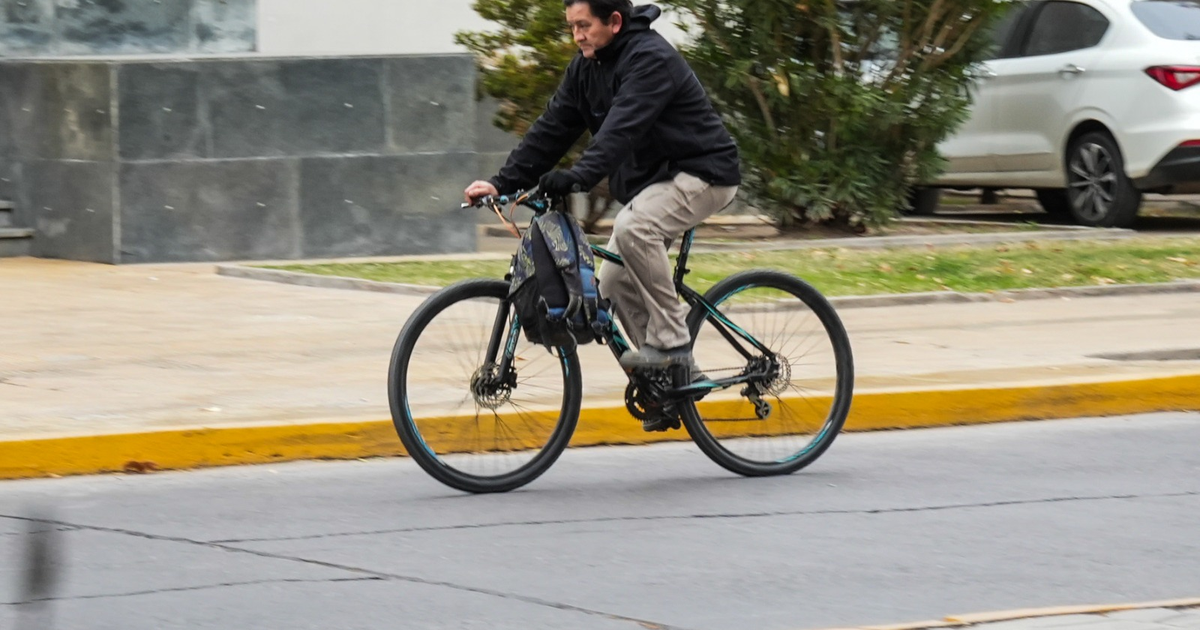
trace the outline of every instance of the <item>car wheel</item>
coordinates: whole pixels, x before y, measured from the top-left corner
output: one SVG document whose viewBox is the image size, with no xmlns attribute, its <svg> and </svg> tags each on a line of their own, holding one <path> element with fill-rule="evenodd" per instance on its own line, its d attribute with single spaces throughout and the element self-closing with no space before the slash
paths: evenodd
<svg viewBox="0 0 1200 630">
<path fill-rule="evenodd" d="M 1070 201 L 1067 194 L 1066 189 L 1036 189 L 1035 193 L 1038 201 L 1043 210 L 1050 215 L 1059 216 L 1065 216 L 1069 215 L 1070 209 Z"/>
<path fill-rule="evenodd" d="M 1141 203 L 1141 194 L 1126 175 L 1120 151 L 1112 137 L 1105 133 L 1093 132 L 1081 136 L 1071 144 L 1067 158 L 1067 193 L 1070 213 L 1078 224 L 1094 227 L 1127 227 L 1133 223 Z"/>
<path fill-rule="evenodd" d="M 901 213 L 907 215 L 926 216 L 934 214 L 940 203 L 941 189 L 933 188 L 914 187 L 910 192 L 907 198 L 906 206 Z"/>
</svg>

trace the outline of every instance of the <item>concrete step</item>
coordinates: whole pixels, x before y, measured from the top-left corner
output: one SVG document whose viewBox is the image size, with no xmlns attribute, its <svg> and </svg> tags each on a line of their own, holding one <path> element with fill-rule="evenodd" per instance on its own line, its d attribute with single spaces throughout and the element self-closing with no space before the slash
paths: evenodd
<svg viewBox="0 0 1200 630">
<path fill-rule="evenodd" d="M 0 227 L 0 257 L 7 257 L 30 256 L 34 230 L 26 228 L 22 228 Z"/>
<path fill-rule="evenodd" d="M 14 224 L 13 216 L 15 209 L 14 204 L 10 201 L 0 200 L 0 228 L 10 227 Z"/>
</svg>

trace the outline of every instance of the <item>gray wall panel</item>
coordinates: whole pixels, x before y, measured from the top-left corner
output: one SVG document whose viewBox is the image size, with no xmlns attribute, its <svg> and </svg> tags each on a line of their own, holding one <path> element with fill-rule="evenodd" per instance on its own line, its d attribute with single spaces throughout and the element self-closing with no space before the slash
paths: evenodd
<svg viewBox="0 0 1200 630">
<path fill-rule="evenodd" d="M 296 216 L 299 166 L 295 160 L 251 160 L 138 163 L 123 163 L 120 174 L 122 222 L 121 262 L 180 261 L 213 261 L 253 258 L 260 259 L 293 258 L 298 255 L 299 234 Z"/>
<path fill-rule="evenodd" d="M 208 103 L 212 127 L 214 157 L 286 156 L 347 153 L 376 153 L 382 150 L 386 136 L 381 83 L 382 61 L 377 59 L 303 59 L 285 60 L 224 62 L 204 64 L 205 81 L 204 96 Z"/>
<path fill-rule="evenodd" d="M 41 115 L 44 109 L 42 94 L 42 75 L 33 64 L 0 64 L 0 112 L 0 159 L 16 159 L 33 158 L 38 154 L 40 145 Z"/>
<path fill-rule="evenodd" d="M 128 160 L 208 157 L 207 127 L 202 118 L 199 84 L 200 71 L 196 64 L 167 63 L 127 64 L 117 66 L 120 140 L 119 157 Z"/>
<path fill-rule="evenodd" d="M 32 226 L 36 231 L 33 253 L 37 256 L 109 263 L 115 262 L 113 248 L 114 229 L 113 178 L 114 162 L 70 162 L 46 160 L 37 160 L 22 164 L 22 180 L 25 190 L 18 200 L 22 207 L 22 221 L 28 221 L 32 216 Z"/>
<path fill-rule="evenodd" d="M 335 257 L 340 256 L 475 251 L 475 211 L 464 212 L 457 209 L 460 202 L 457 194 L 473 177 L 473 154 L 443 155 L 310 159 L 304 161 L 302 173 L 301 215 L 304 237 L 303 254 L 307 257 Z"/>
<path fill-rule="evenodd" d="M 410 254 L 474 251 L 479 212 L 458 210 L 460 190 L 472 180 L 492 175 L 505 153 L 476 153 L 479 120 L 473 99 L 474 69 L 469 56 L 423 58 L 217 59 L 0 60 L 0 180 L 0 194 L 15 197 L 18 221 L 37 229 L 34 253 L 47 256 L 115 262 L 201 261 Z"/>
<path fill-rule="evenodd" d="M 92 160 L 105 161 L 114 159 L 114 142 L 111 106 L 110 65 L 94 63 L 62 63 L 58 64 L 31 64 L 41 76 L 41 106 L 39 125 L 40 146 L 35 157 L 47 159 Z"/>
<path fill-rule="evenodd" d="M 473 62 L 469 56 L 449 56 L 398 58 L 388 59 L 388 85 L 390 108 L 390 142 L 392 150 L 399 153 L 408 153 L 438 151 L 475 151 L 477 121 L 474 70 Z"/>
</svg>

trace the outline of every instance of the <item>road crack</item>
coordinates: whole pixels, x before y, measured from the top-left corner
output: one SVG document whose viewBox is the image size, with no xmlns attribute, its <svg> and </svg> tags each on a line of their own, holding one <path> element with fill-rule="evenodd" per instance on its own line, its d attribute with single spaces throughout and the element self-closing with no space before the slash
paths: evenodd
<svg viewBox="0 0 1200 630">
<path fill-rule="evenodd" d="M 650 630 L 686 630 L 679 627 L 544 599 L 520 594 L 438 580 L 387 572 L 290 555 L 261 551 L 234 546 L 228 543 L 198 541 L 182 537 L 159 535 L 127 529 L 70 523 L 51 519 L 24 517 L 0 514 L 0 518 L 30 523 L 123 535 L 150 540 L 186 544 L 259 557 L 300 563 L 343 571 L 365 576 L 357 579 L 343 578 L 342 581 L 363 581 L 374 580 L 393 581 L 446 588 L 458 591 L 516 601 L 542 607 L 635 624 Z"/>
<path fill-rule="evenodd" d="M 63 597 L 51 597 L 34 599 L 23 602 L 0 602 L 0 606 L 20 606 L 29 604 L 48 603 L 52 602 L 105 599 L 142 596 L 169 593 L 207 590 L 269 584 L 316 583 L 330 583 L 376 581 L 382 581 L 382 578 L 372 577 L 355 578 L 301 579 L 291 579 L 285 578 L 223 583 L 204 585 L 168 588 L 107 594 L 86 595 Z"/>
<path fill-rule="evenodd" d="M 310 540 L 344 537 L 482 529 L 506 527 L 593 524 L 629 522 L 674 521 L 786 517 L 791 516 L 865 515 L 929 512 L 964 509 L 981 509 L 1028 505 L 1092 501 L 1193 497 L 1200 496 L 1200 490 L 1175 493 L 1150 494 L 1105 495 L 1074 497 L 1054 497 L 1048 498 L 893 508 L 868 509 L 809 510 L 727 513 L 710 513 L 679 515 L 624 516 L 569 519 L 534 520 L 401 528 L 320 534 L 301 536 L 230 539 L 212 541 L 213 544 L 237 544 Z"/>
</svg>

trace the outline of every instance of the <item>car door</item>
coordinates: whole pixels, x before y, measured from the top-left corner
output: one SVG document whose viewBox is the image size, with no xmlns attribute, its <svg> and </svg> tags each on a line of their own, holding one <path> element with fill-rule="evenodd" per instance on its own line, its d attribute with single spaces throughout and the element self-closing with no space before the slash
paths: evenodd
<svg viewBox="0 0 1200 630">
<path fill-rule="evenodd" d="M 972 102 L 967 120 L 949 137 L 938 146 L 939 152 L 946 161 L 945 175 L 961 174 L 991 173 L 996 170 L 993 141 L 997 120 L 992 80 L 996 75 L 991 66 L 998 60 L 1016 55 L 1021 42 L 1020 35 L 1028 18 L 1032 5 L 1028 2 L 1020 1 L 1014 3 L 993 29 L 991 34 L 993 54 L 990 60 L 980 66 L 974 83 L 968 88 L 971 92 Z"/>
<path fill-rule="evenodd" d="M 1043 173 L 1048 179 L 1058 173 L 1063 159 L 1061 143 L 1066 135 L 1072 111 L 1078 106 L 1079 96 L 1089 78 L 1088 71 L 1104 53 L 1099 45 L 1110 26 L 1110 20 L 1095 7 L 1079 2 L 1052 0 L 1035 6 L 1018 55 L 993 62 L 990 69 L 997 75 L 990 80 L 990 91 L 996 118 L 995 133 L 992 139 L 996 169 L 1001 172 Z M 1041 185 L 1055 185 L 1052 180 Z"/>
</svg>

